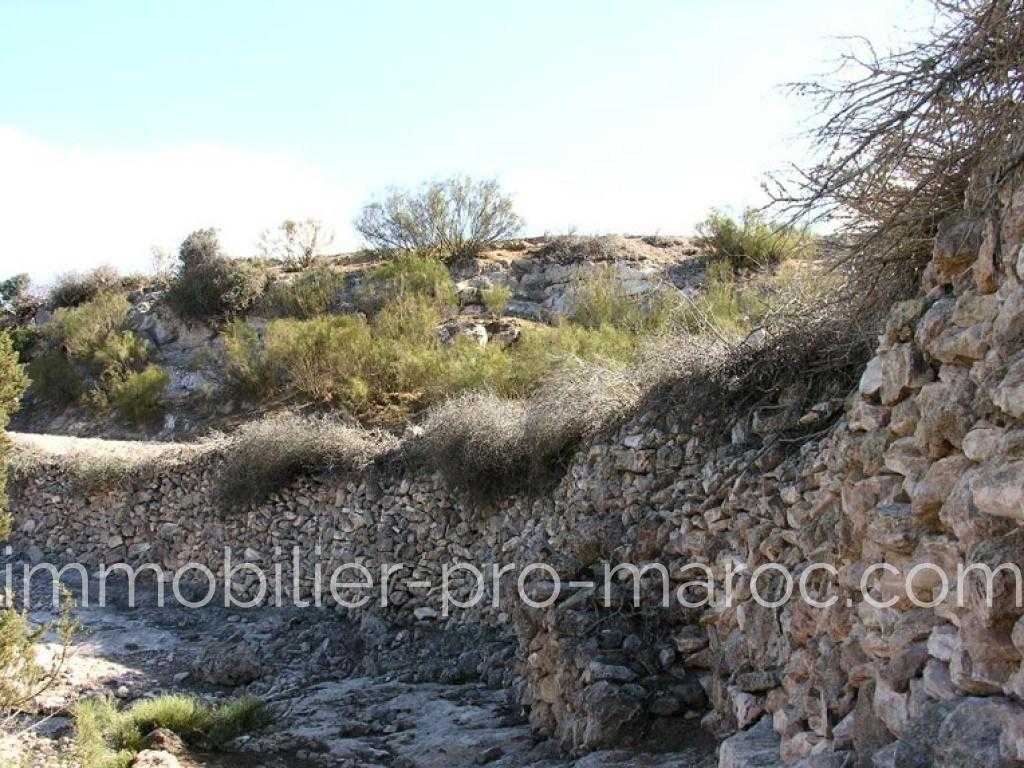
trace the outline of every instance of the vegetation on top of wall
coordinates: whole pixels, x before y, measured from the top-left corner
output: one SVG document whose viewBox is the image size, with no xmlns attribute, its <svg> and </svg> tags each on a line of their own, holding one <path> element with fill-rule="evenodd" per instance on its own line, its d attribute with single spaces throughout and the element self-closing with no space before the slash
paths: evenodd
<svg viewBox="0 0 1024 768">
<path fill-rule="evenodd" d="M 447 262 L 469 258 L 504 239 L 514 236 L 522 228 L 522 221 L 514 210 L 511 197 L 504 193 L 495 180 L 476 181 L 467 177 L 454 177 L 446 180 L 429 183 L 417 191 L 393 190 L 384 199 L 367 204 L 354 223 L 355 228 L 377 252 L 389 257 L 405 252 L 428 254 Z"/>
<path fill-rule="evenodd" d="M 280 414 L 247 424 L 232 434 L 223 450 L 225 459 L 218 476 L 218 491 L 221 502 L 230 507 L 261 501 L 298 476 L 330 471 L 345 473 L 362 470 L 394 445 L 394 439 L 384 433 L 373 432 L 351 427 L 325 419 L 309 419 L 290 414 Z"/>
<path fill-rule="evenodd" d="M 642 378 L 632 369 L 578 363 L 555 372 L 528 399 L 506 399 L 489 392 L 470 392 L 457 396 L 432 410 L 422 424 L 422 432 L 404 442 L 399 453 L 404 464 L 431 472 L 439 472 L 452 488 L 463 493 L 473 503 L 488 505 L 514 493 L 544 493 L 560 479 L 580 442 L 597 433 L 607 422 L 627 412 L 643 391 Z"/>
</svg>

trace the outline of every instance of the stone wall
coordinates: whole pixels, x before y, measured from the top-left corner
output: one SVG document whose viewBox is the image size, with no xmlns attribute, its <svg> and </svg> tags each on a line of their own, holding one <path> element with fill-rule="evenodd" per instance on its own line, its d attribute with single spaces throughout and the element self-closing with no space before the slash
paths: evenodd
<svg viewBox="0 0 1024 768">
<path fill-rule="evenodd" d="M 956 593 L 957 565 L 1024 563 L 1024 186 L 1006 186 L 997 209 L 956 217 L 940 233 L 921 297 L 896 306 L 856 392 L 800 411 L 785 401 L 751 413 L 725 434 L 713 434 L 668 412 L 644 414 L 579 452 L 559 488 L 541 499 L 511 499 L 486 514 L 464 505 L 432 477 L 300 480 L 247 514 L 226 513 L 210 503 L 217 451 L 193 457 L 179 470 L 104 494 L 82 498 L 57 460 L 40 460 L 13 494 L 17 546 L 64 561 L 159 561 L 172 568 L 194 560 L 218 570 L 224 545 L 265 566 L 288 560 L 292 546 L 321 555 L 325 571 L 347 561 L 405 563 L 415 567 L 392 581 L 390 614 L 399 622 L 437 621 L 442 563 L 549 563 L 566 582 L 598 578 L 605 563 L 665 564 L 673 587 L 695 579 L 680 566 L 704 562 L 715 576 L 715 604 L 702 609 L 651 605 L 661 587 L 656 573 L 643 579 L 644 606 L 634 607 L 625 573 L 606 608 L 592 586 L 565 588 L 549 608 L 532 608 L 512 599 L 456 613 L 452 619 L 514 626 L 520 642 L 517 693 L 538 729 L 555 735 L 574 752 L 702 727 L 729 738 L 721 752 L 722 767 L 802 762 L 803 766 L 995 766 L 1024 764 L 1024 623 L 1007 573 L 995 577 L 995 602 L 986 605 L 977 578 L 966 579 L 964 596 Z M 818 609 L 796 599 L 772 610 L 751 600 L 750 573 L 769 562 L 787 567 L 798 579 L 812 562 L 834 565 L 837 580 L 818 570 L 807 582 L 833 605 Z M 955 588 L 933 607 L 915 607 L 902 589 L 903 577 L 920 563 L 936 564 Z M 792 422 L 831 424 L 801 446 L 783 443 L 780 431 Z M 893 605 L 876 609 L 859 589 L 865 569 L 879 562 L 892 568 L 871 586 L 873 598 Z M 913 584 L 920 600 L 936 597 L 941 582 L 935 569 L 919 570 Z M 762 596 L 777 596 L 782 577 L 762 581 Z M 529 587 L 539 600 L 552 585 L 534 578 Z M 722 600 L 728 572 L 734 572 L 732 603 Z M 474 585 L 467 579 L 455 596 L 468 596 Z M 431 588 L 407 586 L 423 579 Z"/>
</svg>

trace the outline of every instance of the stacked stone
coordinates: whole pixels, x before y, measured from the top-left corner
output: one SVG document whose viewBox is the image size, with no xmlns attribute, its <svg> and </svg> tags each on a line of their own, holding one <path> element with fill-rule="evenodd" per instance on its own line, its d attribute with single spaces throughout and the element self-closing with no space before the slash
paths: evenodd
<svg viewBox="0 0 1024 768">
<path fill-rule="evenodd" d="M 509 499 L 487 515 L 466 505 L 434 477 L 301 479 L 242 515 L 219 509 L 209 500 L 221 457 L 213 449 L 155 478 L 141 478 L 105 494 L 81 495 L 61 460 L 42 460 L 11 493 L 18 548 L 64 562 L 201 562 L 220 574 L 224 545 L 270 572 L 280 562 L 291 594 L 291 549 L 298 546 L 308 560 L 298 590 L 307 595 L 316 583 L 310 565 L 320 559 L 325 573 L 342 563 L 404 563 L 410 568 L 392 580 L 387 611 L 398 622 L 439 621 L 440 571 L 445 563 L 502 564 L 550 563 L 563 579 L 598 580 L 601 563 L 664 564 L 672 590 L 696 577 L 682 566 L 705 563 L 714 575 L 714 603 L 703 611 L 651 609 L 662 588 L 656 573 L 642 579 L 647 607 L 602 607 L 586 589 L 568 589 L 547 609 L 513 611 L 509 599 L 454 611 L 449 621 L 505 622 L 513 619 L 520 637 L 520 700 L 530 707 L 534 724 L 577 752 L 618 743 L 657 725 L 685 730 L 710 705 L 703 724 L 716 733 L 741 732 L 722 749 L 723 766 L 771 765 L 763 760 L 810 765 L 1014 765 L 1024 762 L 1024 624 L 1011 573 L 998 573 L 991 605 L 984 600 L 984 581 L 972 576 L 957 591 L 957 565 L 1024 563 L 1024 186 L 1006 186 L 995 213 L 958 215 L 939 234 L 922 297 L 897 305 L 855 393 L 805 409 L 785 397 L 740 419 L 725 435 L 667 412 L 641 414 L 613 434 L 580 450 L 558 490 L 542 499 Z M 837 585 L 818 572 L 808 581 L 826 599 L 832 586 L 840 598 L 826 609 L 794 599 L 775 609 L 753 601 L 754 586 L 770 601 L 784 586 L 773 576 L 751 585 L 749 574 L 766 563 L 786 566 L 797 580 L 815 562 L 835 566 Z M 791 425 L 830 424 L 839 413 L 839 423 L 794 450 L 780 436 Z M 892 568 L 870 584 L 873 598 L 892 605 L 878 609 L 864 600 L 859 586 L 866 569 L 881 562 Z M 923 563 L 912 583 L 921 608 L 902 589 L 906 575 Z M 464 577 L 454 597 L 468 597 L 476 584 Z M 732 603 L 721 599 L 731 571 Z M 952 588 L 942 600 L 940 570 Z"/>
</svg>

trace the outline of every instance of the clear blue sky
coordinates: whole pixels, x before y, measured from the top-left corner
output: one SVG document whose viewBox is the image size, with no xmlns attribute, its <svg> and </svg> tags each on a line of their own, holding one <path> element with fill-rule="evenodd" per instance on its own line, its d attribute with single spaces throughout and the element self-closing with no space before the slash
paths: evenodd
<svg viewBox="0 0 1024 768">
<path fill-rule="evenodd" d="M 456 172 L 498 177 L 515 195 L 529 231 L 688 232 L 707 207 L 757 202 L 759 176 L 799 151 L 789 140 L 799 130 L 804 108 L 781 93 L 780 83 L 825 69 L 838 48 L 832 35 L 863 33 L 882 43 L 926 25 L 931 17 L 922 0 L 675 0 L 485 3 L 477 2 L 92 2 L 0 1 L 0 273 L 28 269 L 39 278 L 105 261 L 129 268 L 146 264 L 149 243 L 172 248 L 192 227 L 221 226 L 228 246 L 239 255 L 250 249 L 259 230 L 287 216 L 317 215 L 335 225 L 339 249 L 358 243 L 349 225 L 361 201 L 390 185 L 407 185 Z"/>
</svg>

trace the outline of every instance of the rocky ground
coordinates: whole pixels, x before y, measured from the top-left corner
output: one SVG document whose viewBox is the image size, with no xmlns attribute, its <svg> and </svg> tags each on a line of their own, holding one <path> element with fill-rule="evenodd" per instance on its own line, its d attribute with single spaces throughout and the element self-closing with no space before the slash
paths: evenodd
<svg viewBox="0 0 1024 768">
<path fill-rule="evenodd" d="M 74 766 L 74 732 L 68 709 L 75 701 L 92 696 L 111 695 L 124 704 L 162 693 L 190 693 L 213 700 L 251 693 L 265 700 L 274 718 L 271 726 L 233 742 L 231 754 L 214 756 L 179 753 L 175 759 L 183 766 L 331 766 L 417 768 L 489 765 L 498 768 L 598 768 L 620 766 L 699 768 L 716 764 L 714 743 L 697 731 L 662 735 L 654 753 L 603 750 L 577 759 L 562 755 L 552 742 L 535 736 L 510 691 L 515 641 L 501 632 L 467 625 L 451 630 L 428 624 L 400 630 L 371 617 L 356 623 L 328 611 L 266 608 L 244 611 L 210 607 L 195 611 L 181 606 L 155 607 L 155 589 L 139 587 L 136 608 L 129 607 L 125 585 L 111 585 L 105 607 L 96 607 L 96 584 L 92 584 L 92 607 L 79 607 L 75 614 L 81 626 L 57 686 L 40 700 L 43 720 L 1 746 L 0 765 Z M 50 585 L 37 575 L 31 587 L 32 617 L 40 623 L 53 619 Z M 14 595 L 22 594 L 17 554 L 7 553 L 0 565 L 15 564 Z M 51 637 L 39 646 L 44 661 L 60 649 Z M 67 586 L 81 600 L 82 586 L 71 580 Z"/>
</svg>

